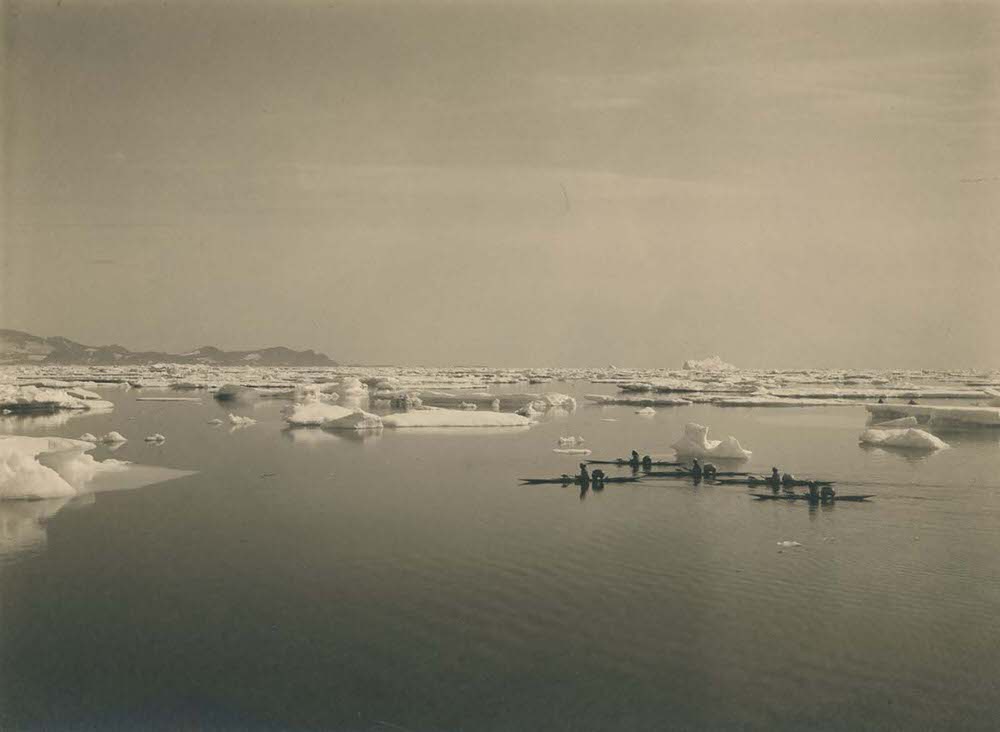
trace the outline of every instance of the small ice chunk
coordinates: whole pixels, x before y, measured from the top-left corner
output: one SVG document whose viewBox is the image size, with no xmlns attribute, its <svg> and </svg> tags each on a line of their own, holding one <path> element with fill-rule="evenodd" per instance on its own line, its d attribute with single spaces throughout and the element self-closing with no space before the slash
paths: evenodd
<svg viewBox="0 0 1000 732">
<path fill-rule="evenodd" d="M 213 419 L 208 421 L 208 424 L 213 425 L 219 425 L 223 424 L 223 420 L 219 418 L 215 418 Z"/>
<path fill-rule="evenodd" d="M 474 411 L 478 408 L 475 403 L 465 402 L 461 402 L 459 406 L 460 409 L 468 411 Z"/>
<path fill-rule="evenodd" d="M 798 547 L 802 546 L 801 542 L 786 540 L 784 541 L 778 541 L 777 545 L 784 548 L 789 548 Z"/>
<path fill-rule="evenodd" d="M 123 443 L 127 441 L 127 438 L 117 431 L 111 431 L 102 436 L 99 441 L 102 443 L 109 444 Z"/>
<path fill-rule="evenodd" d="M 252 425 L 257 423 L 256 419 L 250 417 L 237 415 L 230 413 L 228 415 L 228 420 L 231 425 L 242 427 Z"/>
<path fill-rule="evenodd" d="M 79 440 L 95 443 L 99 441 L 97 437 L 91 433 L 85 433 L 78 438 Z"/>
<path fill-rule="evenodd" d="M 584 438 L 577 436 L 570 436 L 568 437 L 562 436 L 557 439 L 560 446 L 570 446 L 574 445 L 581 444 L 585 441 Z"/>
<path fill-rule="evenodd" d="M 935 436 L 923 430 L 915 428 L 891 429 L 872 428 L 863 432 L 859 439 L 859 443 L 890 447 L 925 450 L 937 450 L 949 447 L 947 443 Z"/>
<path fill-rule="evenodd" d="M 707 436 L 709 428 L 696 423 L 687 423 L 685 427 L 685 433 L 683 437 L 672 445 L 678 456 L 703 457 L 710 457 L 720 459 L 733 459 L 746 460 L 752 456 L 752 452 L 743 448 L 735 437 L 730 436 L 721 441 L 708 440 Z"/>
<path fill-rule="evenodd" d="M 554 448 L 552 451 L 555 453 L 563 454 L 578 455 L 588 455 L 592 453 L 592 450 L 585 448 Z"/>
<path fill-rule="evenodd" d="M 157 443 L 161 443 L 165 441 L 166 437 L 159 433 L 155 433 L 155 434 L 145 437 L 145 442 Z"/>
<path fill-rule="evenodd" d="M 352 409 L 350 413 L 338 418 L 328 420 L 322 424 L 323 429 L 332 430 L 381 430 L 383 426 L 382 418 L 377 415 L 366 412 L 360 409 Z"/>
<path fill-rule="evenodd" d="M 635 411 L 636 414 L 644 416 L 652 416 L 656 414 L 656 410 L 648 406 L 641 409 Z"/>
</svg>

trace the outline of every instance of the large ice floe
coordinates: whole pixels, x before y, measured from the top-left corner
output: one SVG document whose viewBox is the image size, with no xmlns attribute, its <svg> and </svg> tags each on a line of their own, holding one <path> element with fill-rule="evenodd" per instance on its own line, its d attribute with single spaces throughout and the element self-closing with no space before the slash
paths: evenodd
<svg viewBox="0 0 1000 732">
<path fill-rule="evenodd" d="M 922 424 L 948 425 L 974 427 L 1000 427 L 1000 407 L 951 406 L 894 404 L 870 404 L 866 406 L 873 419 L 880 422 L 895 418 L 912 416 Z"/>
<path fill-rule="evenodd" d="M 696 423 L 689 423 L 685 425 L 683 437 L 672 445 L 678 457 L 687 457 L 746 460 L 752 456 L 752 451 L 743 448 L 735 437 L 729 436 L 724 440 L 709 440 L 707 436 L 710 428 Z"/>
<path fill-rule="evenodd" d="M 467 427 L 471 428 L 488 427 L 524 427 L 533 423 L 530 418 L 515 413 L 487 411 L 474 411 L 439 409 L 424 409 L 391 414 L 384 417 L 382 421 L 386 428 Z"/>
<path fill-rule="evenodd" d="M 947 443 L 935 436 L 921 429 L 911 427 L 907 428 L 871 428 L 864 431 L 858 440 L 862 444 L 918 450 L 937 450 L 949 447 Z"/>
<path fill-rule="evenodd" d="M 76 496 L 80 489 L 100 472 L 126 470 L 128 463 L 111 459 L 100 462 L 86 453 L 95 448 L 95 443 L 65 438 L 49 437 L 0 436 L 0 500 L 35 500 Z"/>
</svg>

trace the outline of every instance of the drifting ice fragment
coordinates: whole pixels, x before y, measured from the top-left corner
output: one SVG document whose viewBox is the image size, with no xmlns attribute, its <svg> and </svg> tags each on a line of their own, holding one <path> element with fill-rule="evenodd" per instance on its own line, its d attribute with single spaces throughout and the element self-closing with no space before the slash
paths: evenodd
<svg viewBox="0 0 1000 732">
<path fill-rule="evenodd" d="M 360 409 L 349 410 L 349 414 L 343 416 L 339 418 L 328 420 L 322 424 L 323 429 L 330 430 L 381 430 L 383 427 L 382 419 L 377 415 L 366 412 Z"/>
<path fill-rule="evenodd" d="M 96 443 L 98 442 L 98 438 L 90 433 L 85 433 L 77 439 L 84 441 Z"/>
<path fill-rule="evenodd" d="M 219 425 L 223 424 L 223 420 L 218 418 L 214 418 L 214 419 L 208 421 L 208 424 L 213 425 Z"/>
<path fill-rule="evenodd" d="M 558 440 L 559 445 L 564 446 L 570 446 L 574 445 L 581 444 L 585 441 L 582 437 L 576 436 L 577 437 L 572 436 L 566 437 L 560 436 Z"/>
<path fill-rule="evenodd" d="M 707 440 L 708 427 L 695 423 L 687 423 L 685 427 L 685 433 L 683 437 L 672 445 L 678 456 L 703 457 L 709 457 L 721 459 L 735 459 L 746 460 L 752 456 L 752 452 L 743 448 L 735 437 L 729 436 L 724 441 Z"/>
<path fill-rule="evenodd" d="M 860 444 L 868 444 L 889 447 L 928 450 L 936 450 L 949 447 L 949 445 L 937 437 L 923 430 L 914 428 L 888 429 L 872 428 L 863 432 L 859 439 Z"/>
<path fill-rule="evenodd" d="M 777 545 L 784 548 L 800 547 L 802 544 L 796 541 L 778 541 Z"/>
<path fill-rule="evenodd" d="M 901 418 L 887 421 L 872 425 L 872 429 L 896 429 L 913 427 L 917 427 L 918 423 L 917 419 L 911 416 Z"/>
<path fill-rule="evenodd" d="M 587 455 L 591 454 L 592 450 L 584 448 L 556 448 L 552 450 L 554 453 L 576 455 Z"/>
<path fill-rule="evenodd" d="M 646 416 L 652 416 L 656 414 L 656 411 L 651 407 L 648 406 L 641 409 L 635 411 L 636 414 Z"/>
<path fill-rule="evenodd" d="M 127 438 L 117 431 L 111 431 L 101 437 L 99 441 L 106 444 L 112 444 L 123 443 L 127 441 Z"/>
<path fill-rule="evenodd" d="M 145 442 L 160 443 L 164 442 L 166 438 L 160 433 L 158 433 L 145 437 Z"/>
<path fill-rule="evenodd" d="M 352 409 L 320 401 L 310 401 L 304 403 L 294 404 L 285 416 L 285 421 L 294 426 L 322 426 L 327 422 L 343 418 L 353 413 Z"/>
<path fill-rule="evenodd" d="M 257 420 L 250 417 L 242 416 L 229 413 L 228 416 L 229 423 L 234 426 L 242 427 L 252 425 L 257 423 Z"/>
<path fill-rule="evenodd" d="M 948 406 L 926 405 L 874 404 L 865 406 L 875 419 L 880 421 L 902 416 L 914 416 L 920 423 L 928 422 L 935 424 L 961 424 L 967 426 L 1000 426 L 1000 407 Z"/>
</svg>

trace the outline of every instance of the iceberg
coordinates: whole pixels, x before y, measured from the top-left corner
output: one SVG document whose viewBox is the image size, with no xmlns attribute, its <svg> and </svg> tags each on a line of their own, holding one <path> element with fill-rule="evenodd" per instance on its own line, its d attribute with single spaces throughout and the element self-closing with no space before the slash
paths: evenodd
<svg viewBox="0 0 1000 732">
<path fill-rule="evenodd" d="M 860 444 L 876 445 L 883 447 L 890 447 L 925 450 L 937 450 L 949 447 L 949 445 L 935 436 L 923 430 L 915 428 L 885 429 L 872 428 L 863 432 L 859 439 Z"/>
<path fill-rule="evenodd" d="M 705 359 L 698 360 L 696 359 L 686 360 L 683 365 L 683 370 L 706 371 L 736 371 L 737 367 L 722 360 L 719 356 L 715 355 Z"/>
<path fill-rule="evenodd" d="M 678 457 L 690 457 L 746 460 L 752 456 L 752 452 L 743 448 L 735 437 L 730 436 L 721 441 L 707 439 L 709 428 L 696 423 L 687 423 L 685 427 L 685 433 L 683 437 L 672 445 Z"/>
<path fill-rule="evenodd" d="M 389 428 L 457 427 L 521 427 L 531 425 L 531 419 L 520 415 L 506 412 L 450 410 L 446 409 L 427 409 L 391 414 L 383 418 L 383 424 Z"/>
<path fill-rule="evenodd" d="M 35 500 L 76 496 L 79 489 L 101 471 L 125 470 L 128 463 L 111 459 L 99 462 L 86 453 L 95 447 L 94 443 L 66 438 L 44 437 L 0 436 L 0 500 Z"/>
<path fill-rule="evenodd" d="M 105 444 L 115 444 L 127 442 L 127 438 L 123 436 L 120 432 L 115 431 L 111 431 L 102 436 L 98 441 Z"/>
</svg>

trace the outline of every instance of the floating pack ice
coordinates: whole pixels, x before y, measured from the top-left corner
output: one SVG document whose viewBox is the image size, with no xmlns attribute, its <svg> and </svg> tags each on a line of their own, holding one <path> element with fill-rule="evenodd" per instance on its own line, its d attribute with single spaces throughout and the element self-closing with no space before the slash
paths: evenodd
<svg viewBox="0 0 1000 732">
<path fill-rule="evenodd" d="M 349 429 L 356 430 L 381 429 L 382 421 L 380 417 L 356 408 L 350 408 L 319 401 L 313 401 L 295 405 L 286 413 L 285 421 L 291 425 L 299 427 L 318 426 L 327 429 Z"/>
<path fill-rule="evenodd" d="M 486 411 L 472 411 L 440 409 L 421 410 L 390 414 L 383 418 L 384 426 L 392 428 L 452 427 L 524 427 L 532 423 L 529 418 L 514 413 Z"/>
<path fill-rule="evenodd" d="M 7 384 L 0 384 L 0 411 L 14 413 L 54 412 L 62 410 L 107 410 L 113 408 L 113 404 L 100 398 L 97 394 L 83 390 L 72 390 L 82 396 L 76 396 L 64 390 Z"/>
<path fill-rule="evenodd" d="M 678 457 L 708 457 L 720 459 L 733 459 L 746 460 L 752 456 L 752 452 L 743 448 L 735 437 L 729 436 L 724 441 L 708 440 L 707 435 L 710 428 L 696 423 L 687 423 L 685 427 L 685 433 L 683 437 L 672 445 Z"/>
<path fill-rule="evenodd" d="M 873 428 L 867 430 L 860 435 L 859 442 L 863 444 L 919 450 L 937 450 L 949 447 L 949 445 L 937 437 L 923 430 L 912 428 L 887 429 Z"/>
<path fill-rule="evenodd" d="M 115 444 L 127 442 L 127 438 L 119 432 L 115 431 L 111 431 L 102 436 L 99 441 L 105 444 Z"/>
<path fill-rule="evenodd" d="M 692 403 L 689 399 L 672 396 L 660 396 L 608 395 L 588 394 L 584 397 L 589 401 L 604 405 L 667 406 L 677 406 L 688 405 Z"/>
</svg>

